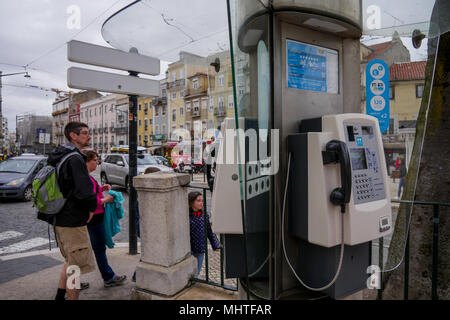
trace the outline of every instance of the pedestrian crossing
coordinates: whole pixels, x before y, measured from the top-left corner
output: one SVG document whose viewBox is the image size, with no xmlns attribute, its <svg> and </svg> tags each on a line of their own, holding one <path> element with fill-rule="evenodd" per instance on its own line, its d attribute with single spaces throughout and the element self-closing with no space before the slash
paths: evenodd
<svg viewBox="0 0 450 320">
<path fill-rule="evenodd" d="M 1 242 L 8 240 L 25 236 L 24 234 L 16 231 L 6 231 L 0 233 L 0 256 L 2 255 L 13 254 L 26 251 L 35 248 L 39 247 L 50 244 L 48 238 L 37 237 L 29 239 L 16 242 L 7 246 L 1 247 Z M 56 241 L 52 240 L 50 241 L 53 243 Z"/>
</svg>

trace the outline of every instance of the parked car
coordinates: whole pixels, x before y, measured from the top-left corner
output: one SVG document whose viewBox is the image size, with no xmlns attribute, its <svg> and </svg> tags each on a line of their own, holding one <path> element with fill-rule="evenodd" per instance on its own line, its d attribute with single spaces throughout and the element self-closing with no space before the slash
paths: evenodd
<svg viewBox="0 0 450 320">
<path fill-rule="evenodd" d="M 129 154 L 108 154 L 105 158 L 101 165 L 101 171 L 100 175 L 102 184 L 113 184 L 125 187 L 129 191 Z M 163 165 L 159 164 L 154 157 L 148 154 L 137 154 L 137 174 L 140 175 L 144 174 L 145 170 L 150 167 L 157 168 L 165 172 L 173 172 L 173 169 Z"/>
<path fill-rule="evenodd" d="M 158 163 L 159 164 L 164 165 L 170 167 L 171 167 L 169 160 L 162 156 L 154 155 L 153 157 L 155 158 Z"/>
<path fill-rule="evenodd" d="M 19 199 L 26 201 L 32 201 L 32 181 L 40 169 L 47 165 L 47 157 L 43 156 L 29 155 L 20 155 L 22 156 L 13 157 L 0 162 L 0 198 Z"/>
</svg>

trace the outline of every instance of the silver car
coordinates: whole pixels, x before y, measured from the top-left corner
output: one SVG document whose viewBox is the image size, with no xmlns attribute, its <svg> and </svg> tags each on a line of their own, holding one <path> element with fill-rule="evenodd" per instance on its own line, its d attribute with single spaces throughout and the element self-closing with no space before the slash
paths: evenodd
<svg viewBox="0 0 450 320">
<path fill-rule="evenodd" d="M 129 190 L 129 154 L 107 154 L 104 160 L 101 164 L 101 171 L 100 175 L 102 184 L 113 184 L 122 186 Z M 169 172 L 173 172 L 173 169 L 163 165 L 158 164 L 158 163 L 154 157 L 148 154 L 137 154 L 137 175 L 142 175 L 148 167 L 157 168 L 161 171 Z"/>
</svg>

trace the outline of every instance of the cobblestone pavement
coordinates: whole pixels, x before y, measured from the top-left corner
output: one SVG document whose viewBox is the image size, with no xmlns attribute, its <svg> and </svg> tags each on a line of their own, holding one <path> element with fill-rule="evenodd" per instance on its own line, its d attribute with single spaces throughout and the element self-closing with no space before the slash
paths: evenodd
<svg viewBox="0 0 450 320">
<path fill-rule="evenodd" d="M 216 252 L 209 247 L 208 254 L 208 281 L 221 285 L 221 276 L 220 255 L 220 251 Z M 237 279 L 224 279 L 224 285 L 235 289 L 237 288 Z M 201 270 L 201 271 L 197 278 L 206 281 L 206 257 Z M 225 271 L 224 276 L 225 278 Z"/>
</svg>

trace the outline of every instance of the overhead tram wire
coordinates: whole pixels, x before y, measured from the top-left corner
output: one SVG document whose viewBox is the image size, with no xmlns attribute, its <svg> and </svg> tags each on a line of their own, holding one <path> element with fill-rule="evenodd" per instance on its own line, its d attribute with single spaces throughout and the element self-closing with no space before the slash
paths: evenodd
<svg viewBox="0 0 450 320">
<path fill-rule="evenodd" d="M 73 36 L 68 41 L 72 40 L 80 34 L 89 27 L 99 18 L 103 15 L 118 3 L 122 0 L 117 0 L 119 1 L 114 2 L 114 4 L 109 7 L 99 15 L 95 18 L 88 24 Z M 22 67 L 26 68 L 37 61 L 50 54 L 56 51 L 67 44 L 68 40 L 62 44 L 47 52 L 36 58 Z"/>
</svg>

